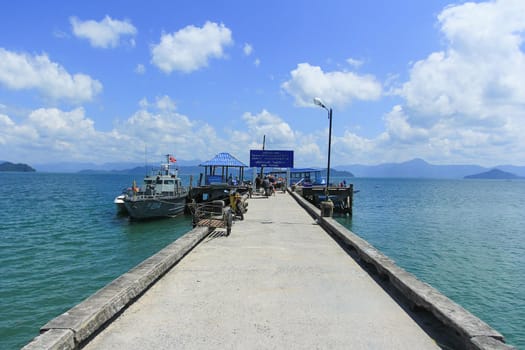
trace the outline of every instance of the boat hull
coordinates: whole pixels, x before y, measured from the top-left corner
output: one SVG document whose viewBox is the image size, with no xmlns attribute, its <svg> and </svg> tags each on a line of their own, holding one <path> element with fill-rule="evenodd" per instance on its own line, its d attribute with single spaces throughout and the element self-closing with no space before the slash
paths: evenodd
<svg viewBox="0 0 525 350">
<path fill-rule="evenodd" d="M 143 220 L 164 217 L 172 217 L 184 212 L 186 201 L 186 197 L 174 197 L 170 198 L 158 197 L 157 198 L 143 199 L 135 199 L 131 198 L 124 201 L 125 207 L 131 219 L 138 220 Z"/>
<path fill-rule="evenodd" d="M 128 212 L 125 206 L 124 200 L 126 196 L 124 195 L 119 195 L 114 199 L 114 203 L 116 207 L 118 216 L 119 215 L 127 215 L 128 213 Z"/>
</svg>

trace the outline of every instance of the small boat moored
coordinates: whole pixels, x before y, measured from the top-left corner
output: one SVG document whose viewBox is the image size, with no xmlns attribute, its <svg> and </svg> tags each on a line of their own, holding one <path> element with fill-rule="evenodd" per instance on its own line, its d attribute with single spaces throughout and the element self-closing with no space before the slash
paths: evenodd
<svg viewBox="0 0 525 350">
<path fill-rule="evenodd" d="M 158 171 L 144 177 L 142 186 L 138 187 L 134 181 L 131 190 L 125 193 L 123 199 L 124 205 L 131 219 L 136 220 L 140 220 L 164 217 L 170 217 L 178 215 L 184 211 L 188 194 L 187 188 L 183 187 L 181 179 L 178 176 L 178 170 L 170 170 L 170 165 L 176 161 L 172 155 L 167 155 L 167 162 L 161 165 Z M 115 199 L 115 203 L 120 200 L 119 196 Z"/>
<path fill-rule="evenodd" d="M 131 188 L 127 189 L 124 189 L 121 194 L 116 197 L 115 196 L 114 203 L 115 205 L 117 210 L 117 214 L 120 215 L 127 215 L 128 213 L 124 203 L 124 200 L 126 196 L 131 190 Z"/>
</svg>

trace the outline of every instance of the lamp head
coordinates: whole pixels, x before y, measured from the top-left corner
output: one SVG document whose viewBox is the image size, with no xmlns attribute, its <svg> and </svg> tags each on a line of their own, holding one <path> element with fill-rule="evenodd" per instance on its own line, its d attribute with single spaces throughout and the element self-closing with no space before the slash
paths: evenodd
<svg viewBox="0 0 525 350">
<path fill-rule="evenodd" d="M 326 109 L 326 107 L 320 98 L 316 97 L 313 99 L 314 103 L 315 104 L 321 107 Z"/>
</svg>

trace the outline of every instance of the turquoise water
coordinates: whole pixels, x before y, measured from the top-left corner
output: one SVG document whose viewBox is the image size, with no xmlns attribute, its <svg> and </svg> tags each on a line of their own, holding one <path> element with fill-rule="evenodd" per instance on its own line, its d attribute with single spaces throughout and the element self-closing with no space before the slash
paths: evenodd
<svg viewBox="0 0 525 350">
<path fill-rule="evenodd" d="M 69 309 L 120 275 L 155 253 L 191 229 L 191 218 L 183 217 L 140 223 L 131 223 L 125 218 L 116 216 L 113 200 L 122 188 L 130 185 L 134 177 L 117 175 L 95 175 L 27 173 L 0 173 L 0 184 L 3 191 L 0 202 L 0 349 L 17 349 L 29 342 L 46 322 Z"/>
<path fill-rule="evenodd" d="M 354 210 L 352 219 L 340 218 L 340 222 L 397 262 L 402 267 L 433 286 L 502 333 L 510 344 L 525 349 L 525 181 L 447 180 L 363 179 L 353 179 L 354 188 L 361 191 L 354 195 Z"/>
<path fill-rule="evenodd" d="M 136 177 L 119 175 L 99 175 L 24 173 L 0 173 L 0 184 L 4 193 L 0 198 L 0 328 L 0 349 L 17 349 L 29 342 L 46 322 L 67 310 L 191 229 L 191 218 L 183 217 L 142 223 L 130 223 L 127 219 L 115 216 L 113 198 Z M 354 215 L 352 219 L 340 218 L 341 222 L 395 260 L 401 266 L 432 285 L 504 334 L 509 343 L 525 350 L 525 181 L 352 179 L 355 189 L 361 190 L 354 197 Z"/>
</svg>

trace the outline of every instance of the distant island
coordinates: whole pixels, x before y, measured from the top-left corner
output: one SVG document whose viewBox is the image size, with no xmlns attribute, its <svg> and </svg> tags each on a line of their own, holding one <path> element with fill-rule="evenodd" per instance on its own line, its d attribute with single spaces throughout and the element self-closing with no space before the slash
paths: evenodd
<svg viewBox="0 0 525 350">
<path fill-rule="evenodd" d="M 351 177 L 348 173 L 336 173 L 346 171 L 359 178 L 396 178 L 463 179 L 467 176 L 483 173 L 495 168 L 513 174 L 521 178 L 525 178 L 525 165 L 518 166 L 514 165 L 497 165 L 489 168 L 484 166 L 464 164 L 441 165 L 431 164 L 420 158 L 398 163 L 384 163 L 373 165 L 354 164 L 346 165 L 336 165 L 331 168 L 331 176 L 344 178 Z M 62 172 L 67 173 L 80 172 L 87 174 L 122 174 L 145 175 L 158 165 L 145 167 L 140 163 L 130 163 L 126 162 L 97 164 L 91 163 L 60 162 L 58 163 L 36 164 L 32 165 L 40 172 Z M 179 174 L 198 174 L 204 170 L 197 165 L 203 163 L 198 160 L 177 160 L 176 166 L 180 170 Z M 318 168 L 326 175 L 326 167 Z M 245 171 L 246 178 L 252 174 Z M 315 165 L 301 165 L 306 166 L 315 168 Z"/>
<path fill-rule="evenodd" d="M 138 166 L 136 167 L 127 169 L 119 170 L 83 170 L 76 172 L 82 174 L 113 174 L 134 175 L 138 175 L 143 176 L 149 174 L 156 167 L 152 166 Z M 179 175 L 186 175 L 197 174 L 203 171 L 202 167 L 194 166 L 178 166 L 174 168 L 179 169 Z"/>
<path fill-rule="evenodd" d="M 463 178 L 468 179 L 519 179 L 520 177 L 512 173 L 506 172 L 499 169 L 492 169 L 492 170 L 485 172 L 477 174 L 466 176 Z"/>
<path fill-rule="evenodd" d="M 7 172 L 35 172 L 36 170 L 30 166 L 29 165 L 20 163 L 16 164 L 9 162 L 2 162 L 4 163 L 0 163 L 0 171 Z"/>
<path fill-rule="evenodd" d="M 140 166 L 129 169 L 105 171 L 103 170 L 82 170 L 77 173 L 84 174 L 115 174 L 138 175 L 145 175 L 149 173 L 154 167 L 148 167 Z M 202 167 L 194 166 L 181 166 L 177 167 L 179 171 L 179 175 L 188 175 L 197 174 L 204 171 Z M 347 171 L 341 171 L 331 168 L 330 173 L 331 177 L 342 177 L 353 178 L 354 176 L 351 172 Z M 245 172 L 246 177 L 251 178 L 253 171 L 252 169 L 247 169 Z M 326 177 L 326 168 L 321 170 L 321 175 Z"/>
<path fill-rule="evenodd" d="M 355 176 L 349 171 L 341 170 L 337 170 L 331 167 L 330 172 L 330 176 L 333 177 L 345 177 L 352 178 Z M 325 176 L 325 178 L 327 173 L 326 168 L 321 171 L 322 176 L 324 176 Z"/>
</svg>

